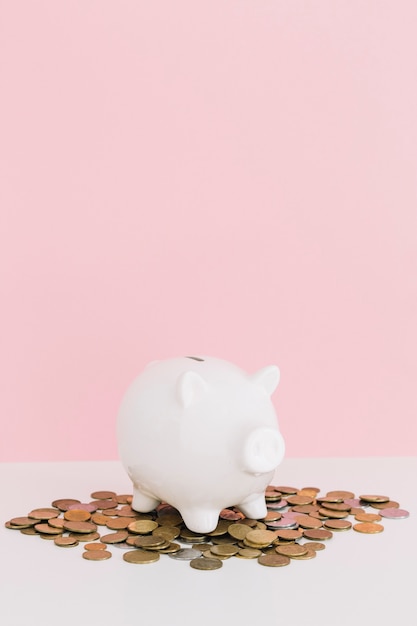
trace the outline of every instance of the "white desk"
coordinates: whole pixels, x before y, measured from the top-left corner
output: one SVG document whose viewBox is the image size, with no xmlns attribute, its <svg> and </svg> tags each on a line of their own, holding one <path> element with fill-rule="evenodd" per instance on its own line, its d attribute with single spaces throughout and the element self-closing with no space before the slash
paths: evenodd
<svg viewBox="0 0 417 626">
<path fill-rule="evenodd" d="M 5 529 L 4 522 L 13 517 L 25 515 L 33 508 L 47 506 L 56 498 L 75 498 L 89 502 L 92 490 L 106 489 L 122 493 L 131 493 L 129 480 L 118 462 L 0 464 L 0 623 L 5 626 L 94 625 L 104 626 L 145 624 L 152 619 L 155 626 L 162 624 L 204 626 L 227 621 L 238 625 L 269 624 L 339 626 L 370 623 L 383 625 L 402 623 L 417 624 L 415 549 L 417 525 L 417 458 L 324 459 L 286 459 L 278 470 L 274 483 L 297 486 L 318 486 L 321 490 L 346 489 L 359 493 L 383 493 L 400 502 L 401 507 L 410 511 L 410 518 L 402 520 L 384 520 L 385 531 L 377 535 L 362 535 L 353 531 L 336 533 L 314 560 L 293 562 L 284 568 L 261 567 L 257 562 L 232 558 L 224 562 L 220 571 L 196 571 L 186 562 L 176 561 L 163 554 L 157 564 L 133 565 L 122 561 L 123 550 L 112 548 L 113 558 L 102 562 L 88 562 L 82 558 L 82 544 L 74 548 L 58 548 L 51 542 Z"/>
</svg>

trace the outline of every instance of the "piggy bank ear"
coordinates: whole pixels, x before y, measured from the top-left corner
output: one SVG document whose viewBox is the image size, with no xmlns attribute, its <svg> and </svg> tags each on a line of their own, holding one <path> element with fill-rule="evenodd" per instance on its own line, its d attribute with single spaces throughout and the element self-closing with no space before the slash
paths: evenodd
<svg viewBox="0 0 417 626">
<path fill-rule="evenodd" d="M 208 386 L 205 380 L 200 375 L 193 371 L 186 371 L 180 375 L 177 384 L 177 396 L 180 403 L 183 408 L 187 408 L 196 401 L 204 396 L 207 391 Z"/>
<path fill-rule="evenodd" d="M 274 365 L 272 365 L 263 368 L 251 376 L 252 379 L 256 384 L 260 386 L 270 395 L 274 392 L 278 385 L 280 378 L 280 371 L 278 367 Z"/>
</svg>

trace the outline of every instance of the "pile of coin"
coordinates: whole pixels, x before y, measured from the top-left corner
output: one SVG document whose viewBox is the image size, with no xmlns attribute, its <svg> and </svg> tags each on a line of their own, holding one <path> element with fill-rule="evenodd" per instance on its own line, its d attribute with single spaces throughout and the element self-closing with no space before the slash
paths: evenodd
<svg viewBox="0 0 417 626">
<path fill-rule="evenodd" d="M 293 560 L 310 560 L 326 547 L 323 542 L 332 538 L 334 532 L 353 530 L 360 533 L 377 534 L 385 529 L 380 522 L 384 519 L 404 519 L 410 514 L 385 495 L 360 495 L 357 499 L 351 491 L 331 491 L 321 497 L 318 487 L 306 487 L 299 489 L 294 487 L 269 485 L 265 493 L 268 514 L 262 519 L 248 519 L 235 506 L 221 510 L 217 526 L 212 532 L 204 534 L 193 532 L 186 527 L 178 510 L 163 502 L 151 513 L 139 513 L 131 508 L 132 495 L 119 495 L 111 491 L 96 491 L 91 494 L 92 502 L 84 503 L 76 499 L 59 499 L 52 502 L 51 506 L 32 510 L 25 516 L 12 518 L 4 524 L 7 528 L 53 541 L 56 546 L 67 548 L 84 544 L 83 559 L 101 561 L 112 557 L 110 547 L 124 549 L 123 558 L 127 563 L 142 564 L 157 562 L 163 554 L 174 559 L 188 561 L 193 568 L 203 570 L 220 569 L 224 560 L 234 557 L 241 559 L 256 559 L 259 564 L 272 567 L 287 566 Z"/>
</svg>

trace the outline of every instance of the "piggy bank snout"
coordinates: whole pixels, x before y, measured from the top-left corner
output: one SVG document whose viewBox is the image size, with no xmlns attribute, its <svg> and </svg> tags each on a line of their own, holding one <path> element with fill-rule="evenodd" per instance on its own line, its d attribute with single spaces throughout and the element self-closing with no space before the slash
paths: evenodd
<svg viewBox="0 0 417 626">
<path fill-rule="evenodd" d="M 255 474 L 260 474 L 272 471 L 280 464 L 284 456 L 285 446 L 283 438 L 279 431 L 275 429 L 266 427 L 262 427 L 251 432 L 245 442 L 243 450 L 243 464 L 246 471 Z"/>
</svg>

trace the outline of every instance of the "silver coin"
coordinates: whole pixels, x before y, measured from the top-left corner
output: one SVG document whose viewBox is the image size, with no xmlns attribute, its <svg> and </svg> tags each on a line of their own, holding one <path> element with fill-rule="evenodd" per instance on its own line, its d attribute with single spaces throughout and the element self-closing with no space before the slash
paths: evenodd
<svg viewBox="0 0 417 626">
<path fill-rule="evenodd" d="M 120 542 L 118 543 L 112 544 L 111 548 L 112 547 L 115 547 L 120 549 L 129 550 L 134 550 L 138 548 L 136 546 L 132 546 L 128 544 L 125 542 Z"/>
<path fill-rule="evenodd" d="M 390 519 L 403 519 L 409 517 L 410 513 L 407 511 L 402 509 L 394 508 L 385 508 L 387 509 L 382 509 L 377 512 L 382 516 L 382 517 Z"/>
<path fill-rule="evenodd" d="M 275 529 L 296 529 L 298 528 L 298 524 L 291 520 L 279 520 L 277 521 L 265 522 L 268 528 Z"/>
<path fill-rule="evenodd" d="M 168 555 L 171 558 L 178 560 L 191 560 L 199 557 L 203 554 L 200 550 L 198 550 L 191 548 L 183 548 L 176 552 Z"/>
<path fill-rule="evenodd" d="M 267 508 L 271 510 L 281 510 L 287 506 L 288 504 L 286 500 L 281 500 L 277 502 L 268 502 L 267 504 Z"/>
</svg>

